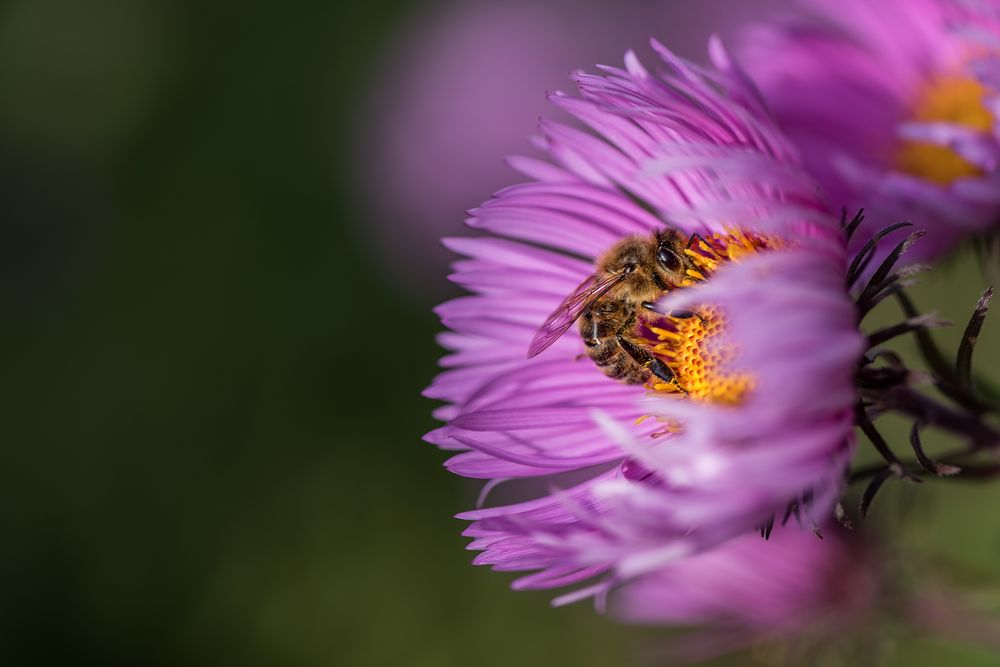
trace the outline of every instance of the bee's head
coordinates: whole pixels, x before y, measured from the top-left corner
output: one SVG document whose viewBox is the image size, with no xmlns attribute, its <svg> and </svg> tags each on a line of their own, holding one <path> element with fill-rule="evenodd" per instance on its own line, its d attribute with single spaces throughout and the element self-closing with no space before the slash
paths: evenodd
<svg viewBox="0 0 1000 667">
<path fill-rule="evenodd" d="M 689 264 L 684 254 L 684 238 L 682 234 L 673 230 L 662 230 L 651 236 L 626 238 L 621 241 L 602 257 L 598 264 L 599 271 L 623 276 L 622 287 L 635 296 L 653 299 L 656 295 L 679 285 L 684 278 Z"/>
<path fill-rule="evenodd" d="M 689 263 L 684 254 L 684 239 L 682 234 L 674 230 L 665 230 L 658 233 L 655 238 L 656 243 L 654 263 L 658 271 L 665 274 L 667 279 L 672 283 L 677 283 L 684 276 Z"/>
</svg>

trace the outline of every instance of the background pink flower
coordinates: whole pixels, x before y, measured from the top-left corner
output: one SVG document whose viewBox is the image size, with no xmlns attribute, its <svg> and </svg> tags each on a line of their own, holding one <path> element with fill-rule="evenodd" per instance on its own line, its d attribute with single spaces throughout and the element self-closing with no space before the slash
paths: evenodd
<svg viewBox="0 0 1000 667">
<path fill-rule="evenodd" d="M 801 0 L 795 14 L 781 15 L 746 30 L 736 51 L 776 115 L 780 126 L 799 148 L 808 167 L 829 194 L 833 205 L 867 209 L 866 223 L 855 239 L 860 244 L 876 230 L 906 219 L 929 233 L 908 255 L 912 259 L 939 257 L 966 236 L 995 229 L 1000 216 L 1000 139 L 996 112 L 1000 106 L 1000 3 L 990 0 L 967 2 L 956 0 Z"/>
</svg>

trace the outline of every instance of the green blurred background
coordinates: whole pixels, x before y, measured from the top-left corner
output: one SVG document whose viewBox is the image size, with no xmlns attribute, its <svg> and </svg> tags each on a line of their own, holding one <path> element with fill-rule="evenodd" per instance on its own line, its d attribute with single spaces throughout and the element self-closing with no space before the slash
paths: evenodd
<svg viewBox="0 0 1000 667">
<path fill-rule="evenodd" d="M 419 439 L 434 424 L 419 393 L 435 372 L 433 296 L 403 291 L 381 267 L 355 176 L 356 115 L 381 53 L 404 22 L 425 10 L 416 0 L 318 3 L 26 0 L 0 3 L 1 303 L 4 311 L 2 516 L 0 662 L 6 665 L 82 663 L 108 665 L 625 665 L 660 632 L 619 627 L 583 605 L 552 611 L 546 593 L 512 593 L 508 577 L 471 567 L 454 513 L 469 505 L 473 487 L 443 472 L 442 455 Z M 891 534 L 922 554 L 945 556 L 989 586 L 1000 573 L 1000 488 L 940 483 L 911 492 L 890 487 L 874 508 L 875 523 L 896 524 L 899 505 L 912 505 L 906 525 Z M 1000 660 L 982 649 L 898 630 L 885 634 L 897 646 L 891 665 L 998 665 Z M 964 319 L 984 281 L 969 257 L 936 273 L 919 297 L 957 320 Z M 986 325 L 980 367 L 1000 381 L 995 323 Z M 718 664 L 754 664 L 744 654 Z"/>
</svg>

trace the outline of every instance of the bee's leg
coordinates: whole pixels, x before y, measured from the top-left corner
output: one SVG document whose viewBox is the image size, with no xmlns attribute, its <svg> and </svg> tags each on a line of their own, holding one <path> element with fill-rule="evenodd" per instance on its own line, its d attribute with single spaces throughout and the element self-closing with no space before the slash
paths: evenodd
<svg viewBox="0 0 1000 667">
<path fill-rule="evenodd" d="M 651 362 L 649 366 L 650 371 L 657 377 L 663 381 L 668 383 L 674 381 L 674 374 L 669 367 L 657 358 L 651 355 Z"/>
<path fill-rule="evenodd" d="M 581 315 L 580 324 L 580 331 L 583 341 L 587 348 L 594 348 L 601 343 L 598 334 L 598 324 L 593 316 L 593 312 L 589 309 Z M 576 355 L 575 360 L 579 361 L 588 357 L 590 352 L 584 352 Z"/>
<path fill-rule="evenodd" d="M 647 310 L 668 316 L 680 319 L 687 319 L 698 315 L 695 312 L 686 310 L 675 310 L 664 313 L 659 313 L 656 309 L 656 304 L 653 302 L 646 301 L 641 303 L 642 307 Z"/>
<path fill-rule="evenodd" d="M 616 340 L 623 350 L 635 361 L 647 369 L 664 382 L 671 382 L 675 376 L 668 366 L 641 346 L 633 342 L 626 337 L 625 332 L 630 330 L 636 324 L 633 316 L 616 333 Z"/>
<path fill-rule="evenodd" d="M 595 319 L 591 310 L 587 310 L 582 314 L 580 322 L 580 331 L 584 342 L 587 347 L 595 347 L 600 343 L 600 339 L 598 321 Z"/>
</svg>

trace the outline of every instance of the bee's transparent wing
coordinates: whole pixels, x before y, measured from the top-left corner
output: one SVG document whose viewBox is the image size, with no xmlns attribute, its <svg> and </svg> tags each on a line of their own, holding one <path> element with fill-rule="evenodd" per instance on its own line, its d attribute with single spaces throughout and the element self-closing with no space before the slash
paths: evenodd
<svg viewBox="0 0 1000 667">
<path fill-rule="evenodd" d="M 553 312 L 536 333 L 529 348 L 528 358 L 532 358 L 547 348 L 565 333 L 588 307 L 624 278 L 628 274 L 620 273 L 604 277 L 594 274 L 581 283 Z"/>
</svg>

